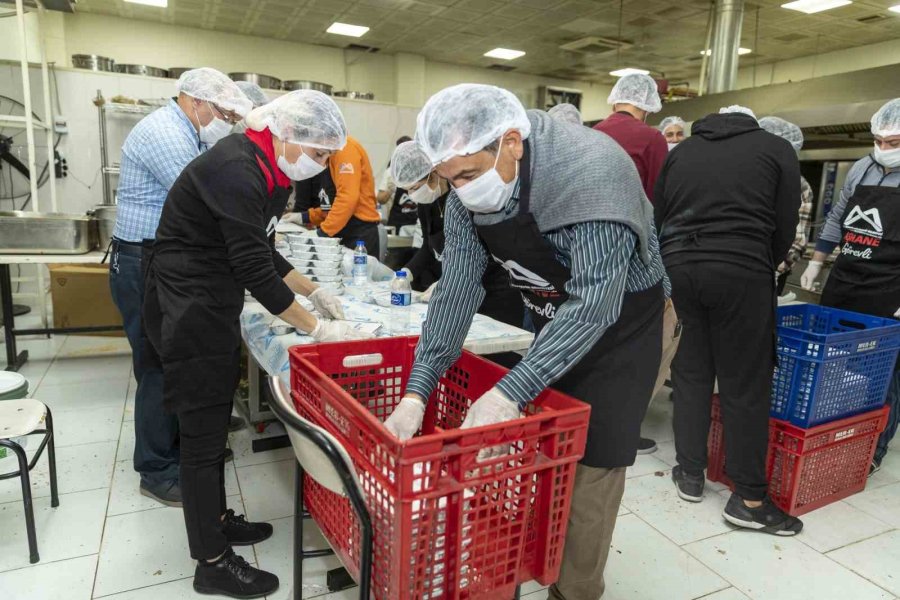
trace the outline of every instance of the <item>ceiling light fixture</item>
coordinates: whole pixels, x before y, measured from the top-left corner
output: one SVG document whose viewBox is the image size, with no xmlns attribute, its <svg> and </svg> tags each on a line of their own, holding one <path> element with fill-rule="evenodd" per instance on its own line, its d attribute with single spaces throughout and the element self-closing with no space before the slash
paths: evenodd
<svg viewBox="0 0 900 600">
<path fill-rule="evenodd" d="M 751 49 L 740 47 L 738 50 L 738 55 L 742 56 L 745 55 L 749 54 L 753 51 Z M 706 51 L 701 51 L 701 55 L 709 56 L 712 52 L 709 50 L 704 50 Z"/>
<path fill-rule="evenodd" d="M 852 4 L 852 0 L 795 0 L 795 1 L 780 5 L 783 8 L 798 11 L 807 14 L 812 14 Z"/>
<path fill-rule="evenodd" d="M 900 4 L 897 5 L 893 6 L 892 6 L 888 8 L 889 11 L 897 13 L 900 13 Z"/>
<path fill-rule="evenodd" d="M 496 48 L 484 54 L 485 57 L 507 60 L 513 60 L 525 55 L 526 53 L 523 51 L 501 48 Z"/>
<path fill-rule="evenodd" d="M 168 4 L 168 0 L 123 0 L 126 2 L 162 8 L 167 8 Z"/>
<path fill-rule="evenodd" d="M 609 74 L 616 77 L 622 77 L 628 75 L 635 74 L 648 75 L 649 71 L 648 70 L 633 68 L 623 68 L 609 72 L 611 73 Z"/>
<path fill-rule="evenodd" d="M 353 37 L 359 38 L 369 31 L 369 27 L 334 22 L 326 31 L 328 33 Z"/>
</svg>

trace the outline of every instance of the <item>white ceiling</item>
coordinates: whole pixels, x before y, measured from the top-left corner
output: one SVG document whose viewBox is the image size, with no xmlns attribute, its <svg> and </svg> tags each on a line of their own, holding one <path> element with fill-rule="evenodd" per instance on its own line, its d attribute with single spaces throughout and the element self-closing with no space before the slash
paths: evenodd
<svg viewBox="0 0 900 600">
<path fill-rule="evenodd" d="M 498 63 L 516 67 L 516 71 L 585 80 L 609 81 L 608 71 L 621 66 L 642 67 L 673 80 L 696 76 L 705 35 L 710 0 L 682 0 L 678 3 L 662 0 L 434 0 L 170 0 L 168 9 L 153 8 L 114 0 L 78 0 L 76 12 L 107 14 L 207 29 L 341 47 L 354 43 L 376 47 L 385 52 L 413 52 L 437 61 L 486 67 Z M 741 46 L 752 48 L 755 53 L 741 58 L 741 65 L 759 64 L 880 42 L 900 37 L 900 15 L 885 10 L 900 0 L 867 0 L 812 16 L 779 8 L 785 0 L 763 0 L 746 6 Z M 621 18 L 621 37 L 634 45 L 618 53 L 592 54 L 562 50 L 559 46 L 586 36 L 617 37 Z M 372 28 L 360 39 L 324 33 L 334 20 Z M 524 57 L 508 62 L 481 56 L 497 46 L 527 51 Z M 857 20 L 874 16 L 880 20 L 866 23 Z"/>
</svg>

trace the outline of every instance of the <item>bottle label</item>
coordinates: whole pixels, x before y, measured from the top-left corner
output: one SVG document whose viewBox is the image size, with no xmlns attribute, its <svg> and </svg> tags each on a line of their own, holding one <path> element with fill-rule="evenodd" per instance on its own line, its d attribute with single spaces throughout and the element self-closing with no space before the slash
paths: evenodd
<svg viewBox="0 0 900 600">
<path fill-rule="evenodd" d="M 355 255 L 353 259 L 354 264 L 357 265 L 366 265 L 367 263 L 367 255 Z"/>
<path fill-rule="evenodd" d="M 411 303 L 411 292 L 391 292 L 391 304 L 394 306 L 409 306 Z"/>
</svg>

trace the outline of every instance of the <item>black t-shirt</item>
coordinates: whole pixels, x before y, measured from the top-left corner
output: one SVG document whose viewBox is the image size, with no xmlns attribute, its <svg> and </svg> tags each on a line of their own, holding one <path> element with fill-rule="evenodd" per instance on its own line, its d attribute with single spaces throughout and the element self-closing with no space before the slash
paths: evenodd
<svg viewBox="0 0 900 600">
<path fill-rule="evenodd" d="M 336 195 L 336 187 L 331 176 L 330 169 L 326 168 L 320 173 L 312 178 L 294 183 L 295 197 L 294 212 L 307 211 L 312 208 L 319 208 L 325 211 L 330 210 Z"/>
</svg>

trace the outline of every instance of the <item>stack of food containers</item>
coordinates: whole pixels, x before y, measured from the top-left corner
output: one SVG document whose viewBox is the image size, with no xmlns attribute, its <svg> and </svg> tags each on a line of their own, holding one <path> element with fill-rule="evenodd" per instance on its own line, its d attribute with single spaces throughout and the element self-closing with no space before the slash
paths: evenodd
<svg viewBox="0 0 900 600">
<path fill-rule="evenodd" d="M 338 295 L 343 293 L 342 274 L 341 270 L 343 249 L 340 238 L 328 238 L 302 233 L 289 233 L 287 237 L 290 249 L 290 256 L 287 260 L 302 274 L 306 276 L 323 288 L 327 289 Z"/>
</svg>

